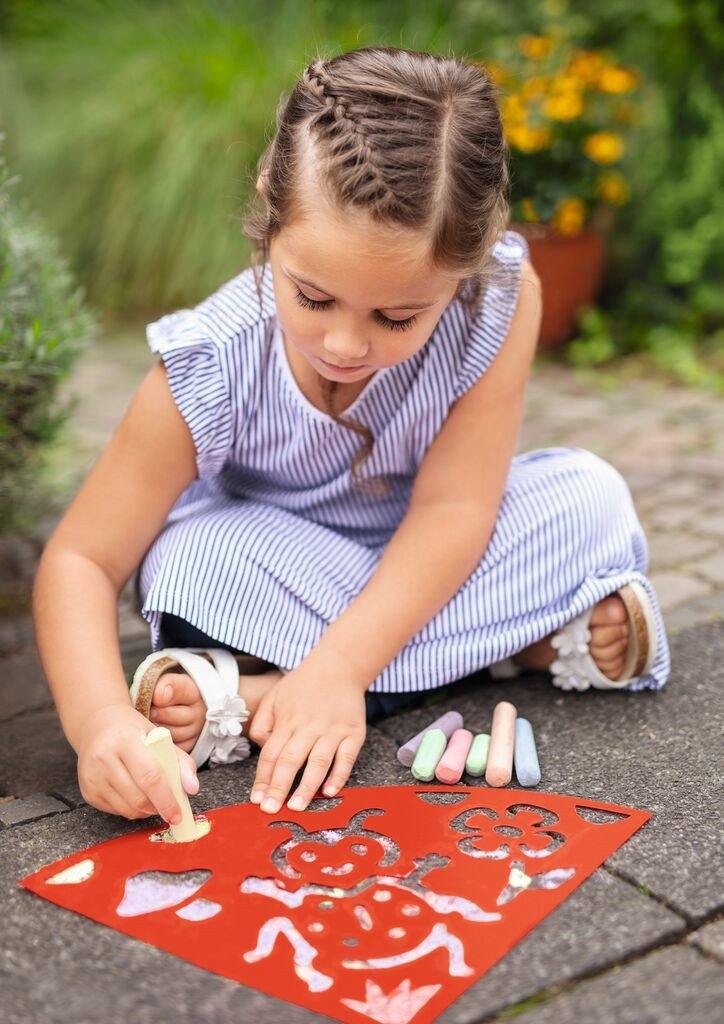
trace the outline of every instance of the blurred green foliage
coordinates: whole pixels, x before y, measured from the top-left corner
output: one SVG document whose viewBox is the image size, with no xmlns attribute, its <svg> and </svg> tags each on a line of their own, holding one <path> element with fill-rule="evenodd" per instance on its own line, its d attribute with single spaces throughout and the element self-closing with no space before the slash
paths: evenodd
<svg viewBox="0 0 724 1024">
<path fill-rule="evenodd" d="M 29 528 L 43 511 L 48 498 L 41 471 L 43 453 L 58 434 L 70 410 L 70 404 L 59 399 L 58 386 L 68 374 L 91 333 L 92 322 L 65 262 L 58 255 L 56 245 L 35 222 L 23 205 L 15 202 L 12 189 L 18 180 L 11 179 L 0 152 L 0 532 Z"/>
<path fill-rule="evenodd" d="M 394 45 L 504 63 L 521 34 L 542 32 L 552 16 L 564 15 L 572 37 L 583 47 L 606 48 L 622 63 L 640 67 L 646 79 L 645 114 L 621 168 L 631 189 L 631 202 L 617 213 L 608 278 L 596 309 L 587 311 L 568 353 L 578 365 L 600 365 L 627 353 L 646 353 L 661 371 L 688 382 L 723 386 L 724 267 L 724 113 L 720 96 L 724 29 L 717 0 L 575 0 L 428 0 L 349 0 L 344 5 L 325 0 L 156 0 L 152 3 L 136 0 L 5 0 L 0 17 L 0 118 L 23 189 L 59 237 L 94 301 L 120 318 L 194 303 L 248 264 L 249 247 L 240 230 L 239 216 L 254 184 L 255 163 L 272 131 L 277 102 L 311 58 L 371 44 Z M 516 166 L 512 158 L 513 194 L 516 198 Z"/>
</svg>

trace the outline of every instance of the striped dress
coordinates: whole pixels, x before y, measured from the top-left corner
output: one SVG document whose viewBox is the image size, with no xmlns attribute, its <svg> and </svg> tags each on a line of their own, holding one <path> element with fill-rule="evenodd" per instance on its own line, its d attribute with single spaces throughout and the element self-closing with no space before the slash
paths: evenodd
<svg viewBox="0 0 724 1024">
<path fill-rule="evenodd" d="M 361 442 L 359 435 L 340 425 L 306 399 L 291 372 L 277 319 L 270 263 L 264 265 L 261 303 L 250 267 L 197 306 L 167 314 L 146 328 L 150 348 L 162 357 L 174 398 L 195 443 L 198 477 L 179 497 L 137 571 L 140 611 L 150 624 L 152 649 L 160 648 L 162 613 L 177 615 L 222 644 L 253 654 L 288 671 L 298 665 L 365 586 L 407 508 L 416 472 L 454 402 L 486 372 L 504 341 L 517 302 L 522 261 L 529 251 L 521 235 L 508 230 L 493 246 L 499 273 L 486 287 L 483 309 L 471 322 L 458 299 L 452 299 L 424 347 L 404 362 L 378 370 L 345 413 L 365 423 L 375 436 L 373 452 L 360 468 L 365 476 L 384 476 L 391 489 L 382 497 L 361 492 L 351 484 L 350 464 Z M 651 597 L 657 621 L 659 653 L 651 672 L 631 688 L 660 688 L 669 672 L 669 652 L 657 598 L 647 577 L 648 547 L 626 483 L 612 465 L 579 448 L 546 448 L 514 456 L 491 539 L 482 560 L 451 599 L 397 654 L 370 685 L 371 692 L 400 693 L 433 689 L 508 657 L 547 635 L 627 582 L 639 579 Z"/>
</svg>

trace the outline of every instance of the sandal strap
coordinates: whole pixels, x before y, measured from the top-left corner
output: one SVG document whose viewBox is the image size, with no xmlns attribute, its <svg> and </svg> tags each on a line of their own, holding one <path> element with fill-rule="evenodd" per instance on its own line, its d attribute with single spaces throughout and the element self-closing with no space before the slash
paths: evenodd
<svg viewBox="0 0 724 1024">
<path fill-rule="evenodd" d="M 149 717 L 153 692 L 160 676 L 175 665 L 180 666 L 194 681 L 207 708 L 205 723 L 191 753 L 194 762 L 200 767 L 209 758 L 212 765 L 235 762 L 251 756 L 248 738 L 242 735 L 242 724 L 250 718 L 246 703 L 238 693 L 239 669 L 233 654 L 221 648 L 166 648 L 150 654 L 138 667 L 134 675 L 130 693 L 133 704 L 145 717 Z M 212 664 L 201 655 L 208 655 Z"/>
<path fill-rule="evenodd" d="M 588 609 L 556 632 L 550 642 L 559 654 L 549 668 L 553 684 L 562 689 L 583 691 L 592 686 L 598 689 L 622 689 L 650 670 L 656 654 L 656 625 L 650 601 L 644 587 L 636 580 L 615 592 L 623 601 L 627 611 L 629 626 L 629 644 L 621 678 L 613 680 L 601 673 L 590 653 L 588 644 L 591 638 L 589 625 L 593 608 Z"/>
</svg>

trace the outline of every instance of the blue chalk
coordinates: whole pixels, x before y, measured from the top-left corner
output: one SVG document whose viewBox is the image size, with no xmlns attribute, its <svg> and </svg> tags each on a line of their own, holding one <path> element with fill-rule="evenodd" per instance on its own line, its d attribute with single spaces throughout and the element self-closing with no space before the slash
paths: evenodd
<svg viewBox="0 0 724 1024">
<path fill-rule="evenodd" d="M 532 727 L 528 719 L 517 717 L 515 725 L 515 736 L 514 759 L 515 771 L 519 784 L 526 787 L 535 786 L 541 781 L 541 774 Z"/>
</svg>

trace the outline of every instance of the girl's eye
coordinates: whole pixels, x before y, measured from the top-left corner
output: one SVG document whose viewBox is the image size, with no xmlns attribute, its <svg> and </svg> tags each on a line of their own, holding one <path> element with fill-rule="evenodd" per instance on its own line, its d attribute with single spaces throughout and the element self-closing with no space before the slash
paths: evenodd
<svg viewBox="0 0 724 1024">
<path fill-rule="evenodd" d="M 412 327 L 417 319 L 417 314 L 402 320 L 393 320 L 384 316 L 379 311 L 375 310 L 373 314 L 377 322 L 391 330 L 406 330 Z M 333 301 L 332 299 L 323 301 L 311 299 L 298 288 L 296 290 L 296 297 L 299 304 L 306 308 L 316 310 L 321 310 L 327 308 Z"/>
</svg>

